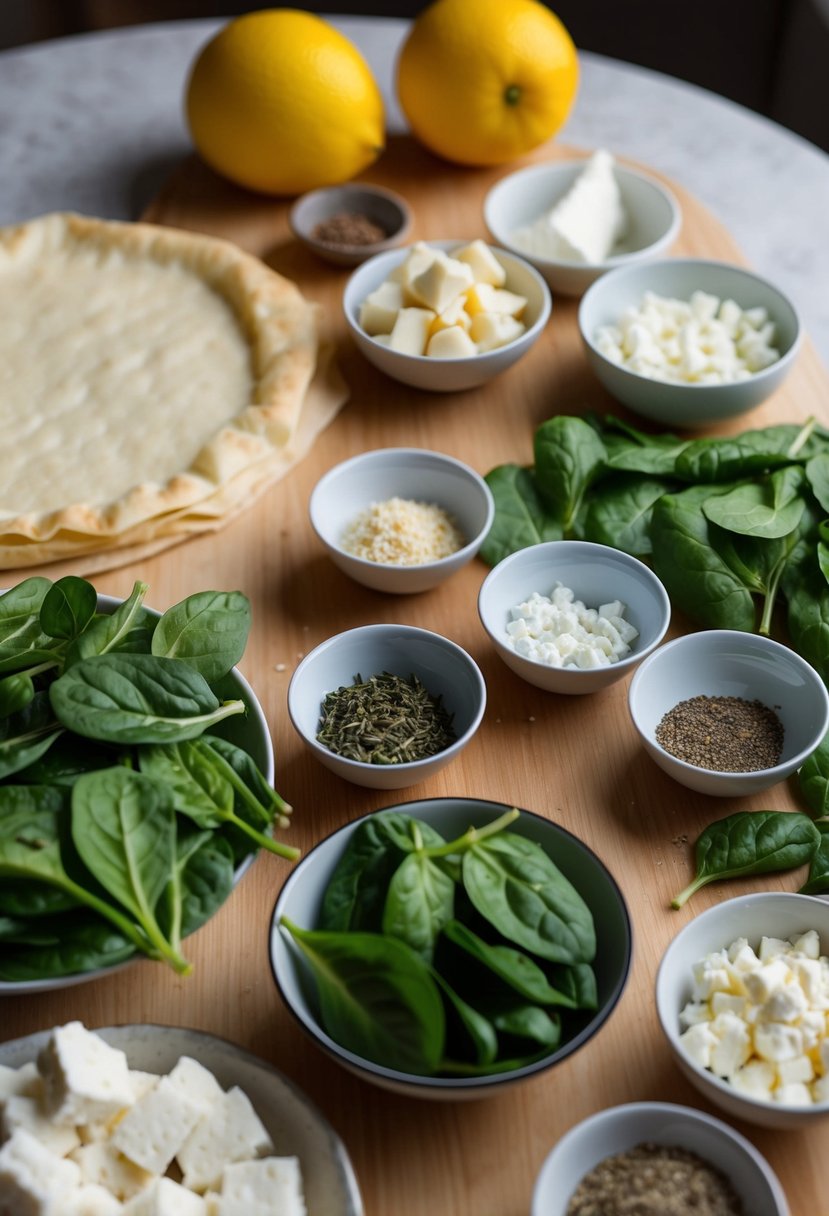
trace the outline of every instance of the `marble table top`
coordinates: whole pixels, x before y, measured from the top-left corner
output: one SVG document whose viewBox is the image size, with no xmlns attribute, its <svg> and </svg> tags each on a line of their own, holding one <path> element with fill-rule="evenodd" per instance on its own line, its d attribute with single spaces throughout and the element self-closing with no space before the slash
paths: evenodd
<svg viewBox="0 0 829 1216">
<path fill-rule="evenodd" d="M 222 23 L 202 20 L 165 23 L 63 39 L 0 53 L 0 223 L 11 223 L 52 210 L 73 210 L 113 218 L 134 218 L 157 190 L 167 173 L 191 148 L 183 116 L 182 99 L 188 69 L 198 48 Z M 694 193 L 728 228 L 749 261 L 790 295 L 824 361 L 829 365 L 829 155 L 781 127 L 707 91 L 645 69 L 582 52 L 583 78 L 575 108 L 560 138 L 583 147 L 604 147 L 660 170 Z M 406 125 L 393 97 L 394 58 L 408 23 L 390 19 L 341 17 L 331 19 L 365 54 L 386 97 L 390 130 L 401 131 Z"/>
</svg>

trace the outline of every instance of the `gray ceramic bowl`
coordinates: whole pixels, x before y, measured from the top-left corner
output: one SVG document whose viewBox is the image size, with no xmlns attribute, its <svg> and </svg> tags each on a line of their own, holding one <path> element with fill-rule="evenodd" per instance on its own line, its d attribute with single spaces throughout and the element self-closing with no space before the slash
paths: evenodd
<svg viewBox="0 0 829 1216">
<path fill-rule="evenodd" d="M 364 183 L 351 183 L 345 185 L 322 188 L 303 195 L 293 205 L 289 214 L 289 223 L 295 236 L 322 259 L 339 266 L 356 266 L 379 253 L 399 246 L 407 240 L 412 224 L 411 208 L 402 197 L 389 189 Z M 316 226 L 342 213 L 365 216 L 388 234 L 384 239 L 361 245 L 336 244 L 319 239 L 315 234 Z"/>
<path fill-rule="evenodd" d="M 279 922 L 282 915 L 303 928 L 316 926 L 326 886 L 352 833 L 363 820 L 354 821 L 330 835 L 305 856 L 289 876 L 276 902 L 270 932 L 270 958 L 275 980 L 285 1003 L 312 1040 L 338 1062 L 362 1078 L 394 1092 L 417 1097 L 450 1100 L 484 1097 L 548 1070 L 581 1049 L 610 1017 L 627 982 L 631 962 L 632 932 L 627 906 L 616 882 L 599 858 L 584 844 L 558 824 L 525 810 L 509 828 L 540 845 L 578 890 L 594 915 L 598 947 L 594 965 L 598 986 L 598 1010 L 584 1014 L 573 1035 L 548 1057 L 520 1069 L 482 1077 L 427 1077 L 398 1072 L 358 1056 L 337 1044 L 321 1027 L 313 981 Z M 483 826 L 511 808 L 503 804 L 470 798 L 437 798 L 400 804 L 385 808 L 426 821 L 451 840 L 471 826 Z"/>
<path fill-rule="evenodd" d="M 466 747 L 480 726 L 486 704 L 486 686 L 478 666 L 460 646 L 436 633 L 406 625 L 374 624 L 352 629 L 328 639 L 308 654 L 296 668 L 288 689 L 288 709 L 294 728 L 317 759 L 337 775 L 353 783 L 375 789 L 397 789 L 410 786 L 440 771 Z M 421 760 L 391 765 L 375 764 L 342 758 L 317 741 L 322 701 L 326 694 L 342 686 L 350 686 L 358 674 L 364 679 L 386 672 L 408 679 L 413 673 L 433 697 L 441 696 L 441 704 L 452 716 L 457 739 L 441 752 Z"/>
<path fill-rule="evenodd" d="M 629 691 L 629 711 L 646 750 L 660 768 L 679 783 L 704 794 L 733 797 L 753 794 L 769 788 L 793 774 L 820 742 L 829 727 L 829 695 L 818 673 L 791 649 L 761 635 L 729 630 L 707 630 L 675 639 L 654 652 L 635 673 Z M 749 701 L 758 700 L 775 710 L 785 729 L 781 762 L 771 768 L 745 773 L 720 772 L 694 766 L 671 755 L 656 741 L 655 732 L 664 715 L 680 702 L 699 695 L 739 697 Z"/>
<path fill-rule="evenodd" d="M 758 1100 L 735 1090 L 728 1081 L 701 1067 L 687 1056 L 680 1043 L 680 1013 L 692 996 L 692 966 L 710 953 L 726 948 L 737 939 L 745 937 L 755 950 L 763 936 L 787 939 L 813 929 L 819 933 L 822 955 L 829 955 L 829 903 L 819 898 L 787 892 L 762 892 L 731 899 L 714 905 L 698 915 L 679 931 L 664 953 L 657 975 L 655 990 L 657 1012 L 662 1029 L 678 1067 L 703 1096 L 726 1112 L 729 1117 L 768 1127 L 795 1129 L 825 1121 L 829 1115 L 829 1101 L 794 1107 Z"/>
<path fill-rule="evenodd" d="M 616 269 L 593 284 L 582 299 L 579 311 L 579 327 L 588 360 L 602 384 L 613 396 L 640 415 L 670 427 L 693 429 L 743 414 L 773 394 L 791 370 L 801 342 L 800 320 L 792 303 L 771 282 L 741 267 L 700 259 L 686 258 L 656 261 Z M 640 305 L 647 290 L 668 298 L 689 300 L 696 289 L 724 299 L 732 299 L 743 309 L 763 306 L 776 326 L 776 345 L 781 359 L 744 380 L 725 384 L 666 383 L 646 377 L 610 361 L 598 348 L 595 335 L 602 326 L 615 325 L 627 307 Z"/>
<path fill-rule="evenodd" d="M 247 681 L 235 667 L 217 687 L 226 699 L 243 699 L 248 712 L 222 720 L 215 732 L 248 751 L 269 783 L 273 784 L 275 772 L 273 747 L 270 732 L 261 705 Z M 15 982 L 0 980 L 0 997 L 57 990 L 109 976 L 131 965 L 144 956 L 136 955 L 125 962 L 113 966 L 55 978 Z M 110 613 L 122 603 L 121 598 L 105 595 L 98 595 L 98 611 Z M 255 859 L 255 852 L 251 854 L 236 867 L 234 880 L 237 885 Z M 149 607 L 149 612 L 156 616 L 162 615 Z"/>
<path fill-rule="evenodd" d="M 627 1151 L 644 1142 L 681 1147 L 693 1152 L 723 1173 L 737 1192 L 747 1216 L 789 1216 L 789 1207 L 778 1179 L 766 1161 L 747 1139 L 721 1121 L 693 1108 L 658 1102 L 637 1102 L 600 1111 L 577 1124 L 557 1143 L 544 1162 L 533 1192 L 531 1216 L 566 1216 L 570 1199 L 583 1177 L 605 1158 Z"/>
<path fill-rule="evenodd" d="M 529 254 L 513 243 L 515 229 L 531 223 L 547 212 L 566 194 L 586 166 L 586 159 L 545 163 L 522 169 L 503 178 L 488 192 L 484 204 L 484 218 L 489 231 L 500 246 L 526 259 L 538 269 L 553 290 L 566 295 L 579 296 L 599 277 L 615 268 L 655 258 L 666 252 L 676 238 L 681 222 L 679 203 L 668 189 L 646 174 L 617 164 L 614 170 L 629 223 L 628 234 L 607 259 L 598 263 L 577 263 Z"/>
<path fill-rule="evenodd" d="M 434 392 L 462 391 L 483 384 L 508 368 L 524 355 L 540 336 L 550 316 L 552 305 L 549 289 L 540 274 L 525 259 L 493 247 L 493 253 L 506 271 L 506 289 L 528 298 L 528 302 L 522 318 L 528 328 L 521 336 L 503 346 L 487 352 L 462 358 L 442 359 L 407 354 L 387 348 L 368 335 L 359 324 L 360 305 L 407 256 L 407 250 L 396 250 L 378 255 L 360 266 L 348 280 L 343 297 L 343 307 L 347 325 L 359 349 L 372 364 L 389 376 L 408 385 Z M 457 240 L 427 241 L 429 246 L 450 252 L 467 242 Z"/>
<path fill-rule="evenodd" d="M 581 694 L 602 690 L 626 675 L 659 645 L 670 623 L 670 602 L 661 581 L 640 560 L 610 547 L 589 542 L 557 541 L 540 543 L 514 552 L 493 568 L 481 586 L 478 601 L 480 619 L 502 660 L 513 672 L 534 686 L 556 693 Z M 631 644 L 631 654 L 605 667 L 589 669 L 551 667 L 519 654 L 508 643 L 506 629 L 511 608 L 527 599 L 534 592 L 549 596 L 558 582 L 569 588 L 591 609 L 618 598 L 627 606 L 625 618 L 640 634 Z"/>
<path fill-rule="evenodd" d="M 468 563 L 478 551 L 493 521 L 494 505 L 491 493 L 483 478 L 463 462 L 437 452 L 413 448 L 392 448 L 367 451 L 330 469 L 317 484 L 308 503 L 311 524 L 337 567 L 356 581 L 373 589 L 398 594 L 416 593 L 433 588 Z M 394 497 L 435 504 L 447 511 L 467 541 L 459 551 L 439 560 L 417 565 L 395 565 L 367 560 L 347 552 L 341 545 L 342 531 L 357 514 L 373 503 L 382 502 Z"/>
<path fill-rule="evenodd" d="M 96 1033 L 114 1047 L 125 1052 L 130 1068 L 160 1074 L 170 1071 L 182 1056 L 190 1056 L 212 1072 L 224 1089 L 237 1085 L 246 1093 L 273 1140 L 276 1155 L 298 1155 L 303 1175 L 303 1186 L 309 1209 L 316 1216 L 362 1216 L 363 1204 L 347 1151 L 332 1127 L 302 1091 L 274 1067 L 229 1041 L 193 1029 L 149 1024 L 130 1024 L 96 1029 Z M 51 1032 L 45 1031 L 0 1044 L 0 1065 L 16 1068 L 35 1061 Z"/>
</svg>

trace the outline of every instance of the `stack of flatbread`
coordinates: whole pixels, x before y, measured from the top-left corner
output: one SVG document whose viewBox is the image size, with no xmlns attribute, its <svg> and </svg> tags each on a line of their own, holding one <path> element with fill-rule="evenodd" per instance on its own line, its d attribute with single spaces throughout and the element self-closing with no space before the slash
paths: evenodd
<svg viewBox="0 0 829 1216">
<path fill-rule="evenodd" d="M 0 232 L 0 409 L 3 421 L 0 449 L 0 569 L 20 569 L 82 557 L 85 570 L 94 572 L 151 554 L 189 535 L 223 526 L 302 456 L 345 399 L 344 386 L 320 360 L 315 311 L 296 286 L 227 241 L 154 225 L 109 222 L 57 213 Z"/>
</svg>

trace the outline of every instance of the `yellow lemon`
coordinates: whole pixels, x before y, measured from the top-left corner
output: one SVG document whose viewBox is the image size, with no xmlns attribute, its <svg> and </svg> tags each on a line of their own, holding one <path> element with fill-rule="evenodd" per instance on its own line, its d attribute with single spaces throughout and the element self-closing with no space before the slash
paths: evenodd
<svg viewBox="0 0 829 1216">
<path fill-rule="evenodd" d="M 251 12 L 230 22 L 204 47 L 194 63 L 186 91 L 186 112 L 193 140 L 201 156 L 214 169 L 242 186 L 267 193 L 291 195 L 348 180 L 374 161 L 384 145 L 384 118 L 382 96 L 369 68 L 353 44 L 321 18 L 291 8 Z"/>
<path fill-rule="evenodd" d="M 417 18 L 401 52 L 396 73 L 399 101 L 416 137 L 431 150 L 449 160 L 470 165 L 498 164 L 522 155 L 551 137 L 564 123 L 574 99 L 578 82 L 578 59 L 576 49 L 565 27 L 549 9 L 534 0 L 436 0 Z"/>
</svg>

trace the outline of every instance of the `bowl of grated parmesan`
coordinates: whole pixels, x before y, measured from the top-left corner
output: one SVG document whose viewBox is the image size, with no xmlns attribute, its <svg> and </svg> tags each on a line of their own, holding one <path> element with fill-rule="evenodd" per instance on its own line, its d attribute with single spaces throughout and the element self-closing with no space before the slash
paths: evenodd
<svg viewBox="0 0 829 1216">
<path fill-rule="evenodd" d="M 433 588 L 468 563 L 476 555 L 492 523 L 494 508 L 491 492 L 480 474 L 455 458 L 426 449 L 392 448 L 367 451 L 330 469 L 317 484 L 308 503 L 311 524 L 337 567 L 354 580 L 372 589 L 397 594 L 417 593 Z"/>
</svg>

